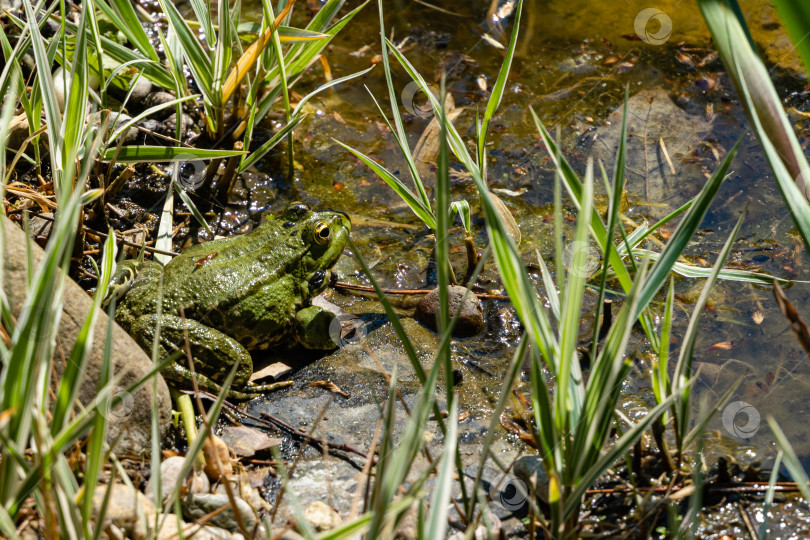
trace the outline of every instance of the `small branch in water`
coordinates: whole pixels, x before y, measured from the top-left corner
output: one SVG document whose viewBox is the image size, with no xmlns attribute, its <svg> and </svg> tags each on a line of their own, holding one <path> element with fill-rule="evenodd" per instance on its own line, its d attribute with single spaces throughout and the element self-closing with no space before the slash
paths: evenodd
<svg viewBox="0 0 810 540">
<path fill-rule="evenodd" d="M 432 291 L 429 289 L 394 289 L 382 288 L 381 291 L 386 294 L 395 295 L 423 295 Z M 348 290 L 352 290 L 366 292 L 375 292 L 374 288 L 370 286 L 357 285 L 344 282 L 336 282 L 333 288 Z M 476 293 L 475 295 L 480 299 L 508 300 L 510 298 L 506 295 L 482 293 Z"/>
<path fill-rule="evenodd" d="M 117 238 L 118 243 L 131 247 L 155 253 L 168 255 L 173 257 L 179 255 L 177 252 L 162 250 L 152 247 L 131 242 Z M 96 235 L 103 238 L 107 238 L 109 235 L 105 233 L 92 229 L 84 225 L 83 230 L 90 235 Z M 35 216 L 53 222 L 55 218 L 44 214 L 33 214 L 32 217 Z"/>
<path fill-rule="evenodd" d="M 227 408 L 244 417 L 261 424 L 285 431 L 296 438 L 303 439 L 312 444 L 322 447 L 327 447 L 331 450 L 336 450 L 355 454 L 365 459 L 370 459 L 367 454 L 348 445 L 337 443 L 314 437 L 301 430 L 266 412 L 261 412 L 261 418 L 246 412 L 225 400 L 223 403 Z M 216 397 L 206 392 L 200 392 L 200 395 L 207 395 L 212 399 L 216 399 Z M 373 465 L 377 462 L 376 457 L 373 457 Z"/>
</svg>

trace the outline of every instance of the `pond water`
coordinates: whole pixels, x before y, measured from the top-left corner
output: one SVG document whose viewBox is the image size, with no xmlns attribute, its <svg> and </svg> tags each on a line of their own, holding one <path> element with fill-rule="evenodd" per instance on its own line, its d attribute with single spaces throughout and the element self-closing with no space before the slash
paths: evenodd
<svg viewBox="0 0 810 540">
<path fill-rule="evenodd" d="M 536 275 L 535 248 L 548 261 L 553 260 L 552 225 L 553 172 L 528 110 L 531 105 L 551 132 L 558 131 L 566 157 L 582 172 L 589 156 L 603 159 L 607 171 L 613 170 L 612 154 L 626 85 L 630 90 L 633 121 L 627 179 L 626 227 L 660 218 L 695 195 L 737 139 L 744 139 L 731 171 L 687 253 L 690 264 L 710 266 L 742 211 L 748 212 L 728 264 L 793 280 L 810 281 L 809 262 L 722 64 L 712 52 L 707 29 L 694 2 L 659 1 L 646 16 L 646 40 L 631 39 L 639 13 L 650 5 L 640 2 L 595 3 L 582 0 L 527 0 L 517 54 L 501 107 L 493 120 L 488 148 L 489 181 L 521 225 L 523 254 Z M 407 170 L 368 92 L 388 108 L 382 66 L 368 74 L 313 101 L 312 113 L 295 134 L 295 179 L 285 176 L 284 157 L 263 163 L 265 176 L 247 177 L 239 193 L 250 205 L 232 210 L 234 217 L 247 217 L 248 209 L 281 207 L 292 199 L 302 199 L 316 206 L 347 210 L 356 222 L 352 234 L 383 287 L 424 288 L 431 284 L 430 258 L 433 240 L 395 193 L 333 140 L 352 145 L 405 177 Z M 725 416 L 711 420 L 706 437 L 710 464 L 722 453 L 744 464 L 771 462 L 776 451 L 773 436 L 764 419 L 770 415 L 779 423 L 806 466 L 810 465 L 810 429 L 807 424 L 810 363 L 778 310 L 770 288 L 735 282 L 718 282 L 702 318 L 694 362 L 701 370 L 694 402 L 717 400 L 741 376 L 742 380 Z M 426 79 L 436 82 L 443 67 L 448 73 L 448 90 L 461 112 L 454 124 L 469 141 L 476 112 L 482 110 L 504 54 L 493 42 L 507 43 L 514 17 L 506 0 L 494 4 L 496 14 L 487 16 L 490 1 L 461 2 L 386 1 L 385 29 Z M 507 302 L 488 301 L 489 331 L 484 337 L 455 343 L 456 364 L 463 373 L 462 404 L 475 417 L 485 419 L 490 409 L 487 397 L 498 385 L 520 330 Z M 740 2 L 756 41 L 763 53 L 787 108 L 807 109 L 806 79 L 768 1 Z M 367 68 L 380 51 L 377 5 L 368 5 L 325 53 L 334 78 Z M 630 350 L 636 357 L 636 376 L 628 388 L 626 412 L 633 415 L 651 403 L 649 380 L 650 356 L 641 333 Z M 420 112 L 420 96 L 408 92 L 408 77 L 396 68 L 394 83 L 413 146 L 431 120 Z M 672 355 L 676 355 L 702 281 L 678 277 Z M 453 177 L 453 199 L 466 199 L 472 205 L 477 244 L 481 250 L 486 243 L 473 183 L 459 173 Z M 375 303 L 335 293 L 332 300 L 352 312 L 366 315 L 381 312 Z M 797 283 L 785 291 L 801 313 L 810 298 L 808 283 Z M 322 68 L 316 65 L 296 91 L 303 95 L 323 82 Z M 452 261 L 457 273 L 465 270 L 461 232 L 454 235 Z M 366 283 L 348 256 L 338 266 L 347 281 Z M 496 271 L 490 264 L 482 278 L 484 286 L 497 287 Z M 371 327 L 393 345 L 390 326 L 381 322 Z M 801 119 L 795 126 L 804 146 L 809 126 Z M 593 297 L 583 307 L 583 319 L 589 327 Z M 430 163 L 424 163 L 426 184 L 433 185 Z M 663 312 L 661 296 L 651 306 L 656 314 Z"/>
</svg>

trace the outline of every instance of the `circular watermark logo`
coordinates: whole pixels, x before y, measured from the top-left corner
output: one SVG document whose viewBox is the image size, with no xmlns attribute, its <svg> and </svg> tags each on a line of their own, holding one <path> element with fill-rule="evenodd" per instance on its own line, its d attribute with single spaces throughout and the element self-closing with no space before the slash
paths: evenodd
<svg viewBox="0 0 810 540">
<path fill-rule="evenodd" d="M 670 38 L 672 31 L 672 20 L 666 13 L 656 8 L 645 8 L 638 13 L 634 21 L 634 28 L 636 33 L 642 41 L 654 45 L 660 45 L 666 42 Z"/>
<path fill-rule="evenodd" d="M 426 118 L 434 115 L 434 110 L 430 100 L 425 94 L 417 82 L 413 81 L 404 86 L 400 96 L 403 105 L 408 112 L 416 116 Z M 433 85 L 429 85 L 428 88 L 433 96 L 438 100 L 440 99 L 438 89 Z"/>
<path fill-rule="evenodd" d="M 367 333 L 366 323 L 359 317 L 352 314 L 344 313 L 334 317 L 329 326 L 329 334 L 332 340 L 338 347 L 343 348 L 356 343 L 360 343 L 365 337 Z"/>
<path fill-rule="evenodd" d="M 186 190 L 197 190 L 204 182 L 206 174 L 206 163 L 198 158 L 190 154 L 178 156 L 178 183 Z"/>
<path fill-rule="evenodd" d="M 123 388 L 118 386 L 110 386 L 101 391 L 106 394 L 99 408 L 100 413 L 112 422 L 120 422 L 127 419 L 132 413 L 134 409 L 134 398 L 130 392 Z"/>
<path fill-rule="evenodd" d="M 736 401 L 727 405 L 724 409 L 722 415 L 722 423 L 725 429 L 732 435 L 738 438 L 745 439 L 749 439 L 755 435 L 760 426 L 760 413 L 755 407 L 748 403 L 743 401 Z"/>
<path fill-rule="evenodd" d="M 490 490 L 489 495 L 490 500 L 495 504 L 505 510 L 513 513 L 522 509 L 527 503 L 529 495 L 529 491 L 525 482 L 512 475 L 507 475 L 498 482 L 493 484 Z"/>
<path fill-rule="evenodd" d="M 593 275 L 600 267 L 601 260 L 599 254 L 599 250 L 589 242 L 575 241 L 566 245 L 562 252 L 563 261 L 563 265 L 569 274 L 573 274 L 579 277 L 583 277 L 587 278 Z"/>
</svg>

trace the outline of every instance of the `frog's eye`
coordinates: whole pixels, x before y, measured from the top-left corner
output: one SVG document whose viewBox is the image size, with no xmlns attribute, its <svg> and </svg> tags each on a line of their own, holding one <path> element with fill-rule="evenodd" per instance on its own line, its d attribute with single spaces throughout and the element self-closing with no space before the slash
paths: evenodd
<svg viewBox="0 0 810 540">
<path fill-rule="evenodd" d="M 314 229 L 314 236 L 313 238 L 315 243 L 321 245 L 326 245 L 330 243 L 331 237 L 331 230 L 326 222 L 318 222 Z"/>
</svg>

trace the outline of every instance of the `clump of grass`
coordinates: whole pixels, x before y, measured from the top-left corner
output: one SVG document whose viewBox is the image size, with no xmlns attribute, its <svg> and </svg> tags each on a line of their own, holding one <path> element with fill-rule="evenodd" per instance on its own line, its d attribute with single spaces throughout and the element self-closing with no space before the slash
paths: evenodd
<svg viewBox="0 0 810 540">
<path fill-rule="evenodd" d="M 557 278 L 553 277 L 540 259 L 550 309 L 545 307 L 534 288 L 502 212 L 487 186 L 485 146 L 488 124 L 500 102 L 513 54 L 522 5 L 518 3 L 514 31 L 485 112 L 476 127 L 476 157 L 471 155 L 455 127 L 442 112 L 442 102 L 404 56 L 389 42 L 383 39 L 383 60 L 396 129 L 391 130 L 406 160 L 416 191 L 358 150 L 346 147 L 391 186 L 430 229 L 452 210 L 440 184 L 448 163 L 439 157 L 435 211 L 415 167 L 398 112 L 387 57 L 389 50 L 429 100 L 442 126 L 442 148 L 446 145 L 475 181 L 490 243 L 502 282 L 527 333 L 519 350 L 531 358 L 531 398 L 535 441 L 550 481 L 543 499 L 549 501 L 550 516 L 545 528 L 554 538 L 575 535 L 579 529 L 579 510 L 587 489 L 630 450 L 648 428 L 673 422 L 678 462 L 734 388 L 705 412 L 691 430 L 691 362 L 699 314 L 717 278 L 765 283 L 773 277 L 722 268 L 742 220 L 742 216 L 711 269 L 699 269 L 677 261 L 697 229 L 725 177 L 739 144 L 733 148 L 695 198 L 651 227 L 645 225 L 628 234 L 618 220 L 624 175 L 626 126 L 623 122 L 617 161 L 610 181 L 602 170 L 611 205 L 605 223 L 594 207 L 593 165 L 589 163 L 583 180 L 576 174 L 532 109 L 531 113 L 557 170 L 557 176 L 578 211 L 575 240 L 586 246 L 590 236 L 602 251 L 603 263 L 596 290 L 601 304 L 608 280 L 616 279 L 626 294 L 623 305 L 601 344 L 595 328 L 591 346 L 592 365 L 586 381 L 576 351 L 582 300 L 588 276 L 576 269 L 585 268 L 587 252 L 577 251 L 569 273 L 562 268 L 562 246 L 557 243 Z M 640 422 L 622 424 L 618 438 L 611 435 L 617 421 L 616 409 L 632 363 L 625 353 L 634 323 L 640 320 L 659 359 L 652 374 L 657 403 Z M 668 355 L 673 289 L 670 284 L 663 336 L 659 340 L 647 308 L 674 271 L 692 277 L 708 277 L 688 327 L 672 381 L 668 375 Z M 484 517 L 475 495 L 498 419 L 494 417 L 484 445 L 479 473 L 464 502 L 465 524 L 478 523 Z M 643 239 L 659 227 L 681 215 L 680 223 L 660 254 L 639 248 Z M 517 376 L 517 360 L 510 368 L 503 386 L 505 395 Z M 443 260 L 445 238 L 436 233 L 437 262 Z M 558 189 L 556 215 L 560 223 L 560 198 Z M 669 451 L 662 442 L 662 450 L 669 460 Z M 498 415 L 506 403 L 498 404 Z"/>
</svg>

